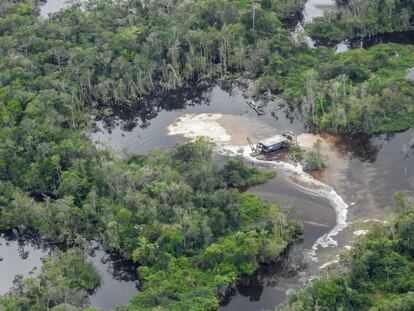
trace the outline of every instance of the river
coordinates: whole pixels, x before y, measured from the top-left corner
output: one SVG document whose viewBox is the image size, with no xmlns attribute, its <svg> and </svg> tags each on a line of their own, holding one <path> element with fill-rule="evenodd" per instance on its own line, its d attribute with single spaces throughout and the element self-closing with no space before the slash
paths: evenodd
<svg viewBox="0 0 414 311">
<path fill-rule="evenodd" d="M 288 292 L 304 285 L 319 271 L 321 266 L 335 259 L 341 250 L 351 245 L 355 234 L 365 229 L 374 221 L 383 220 L 386 208 L 392 205 L 392 195 L 397 191 L 411 191 L 414 187 L 414 129 L 405 132 L 371 137 L 360 136 L 344 137 L 321 135 L 324 142 L 323 153 L 327 159 L 328 167 L 324 174 L 313 179 L 296 168 L 280 162 L 255 162 L 255 165 L 262 165 L 277 170 L 278 176 L 265 184 L 250 188 L 250 192 L 288 208 L 302 219 L 304 226 L 304 240 L 294 245 L 278 263 L 260 270 L 256 275 L 243 279 L 237 288 L 224 302 L 220 310 L 252 310 L 272 309 L 285 298 Z M 134 113 L 122 111 L 118 115 L 104 118 L 98 122 L 99 131 L 91 137 L 102 145 L 113 147 L 116 153 L 126 148 L 131 152 L 144 153 L 153 148 L 169 149 L 178 142 L 199 135 L 206 135 L 215 140 L 224 152 L 247 148 L 246 136 L 256 141 L 275 133 L 290 130 L 298 134 L 306 132 L 300 115 L 290 116 L 280 99 L 274 98 L 266 103 L 266 115 L 258 116 L 248 105 L 242 88 L 237 86 L 216 85 L 208 88 L 179 92 L 158 100 L 158 110 Z M 340 226 L 337 235 L 332 235 L 332 241 L 326 239 L 318 242 L 319 238 L 332 231 L 338 223 L 344 221 L 344 215 L 346 223 L 358 223 L 348 227 Z M 308 149 L 318 137 L 311 134 L 301 134 L 298 142 Z M 247 161 L 255 161 L 245 154 Z M 324 188 L 323 184 L 333 187 Z"/>
<path fill-rule="evenodd" d="M 172 135 L 171 129 L 186 129 L 186 136 L 196 135 L 192 130 L 204 130 L 199 125 L 207 126 L 213 138 L 225 134 L 231 138 L 224 147 L 247 145 L 246 136 L 256 141 L 273 133 L 289 130 L 299 134 L 306 132 L 300 115 L 291 116 L 279 98 L 268 100 L 265 107 L 266 115 L 258 116 L 247 104 L 242 87 L 224 84 L 211 87 L 183 90 L 169 96 L 156 98 L 158 106 L 154 110 L 116 111 L 96 123 L 100 131 L 90 137 L 99 143 L 114 148 L 116 153 L 125 147 L 131 152 L 144 153 L 153 148 L 169 149 L 179 142 L 187 139 L 182 135 Z M 304 239 L 293 246 L 276 264 L 263 268 L 255 276 L 242 279 L 236 290 L 228 296 L 220 310 L 253 310 L 272 309 L 286 297 L 286 293 L 305 284 L 314 275 L 318 273 L 320 266 L 334 259 L 341 249 L 352 244 L 353 233 L 356 229 L 349 226 L 333 238 L 338 245 L 318 246 L 313 258 L 308 256 L 317 240 L 335 227 L 338 216 L 333 209 L 332 200 L 314 189 L 312 184 L 308 185 L 293 178 L 291 169 L 280 166 L 276 168 L 277 177 L 264 184 L 251 188 L 250 192 L 290 209 L 291 213 L 300 217 L 304 225 Z M 385 208 L 391 205 L 393 192 L 414 189 L 414 129 L 400 133 L 367 137 L 361 136 L 344 138 L 331 136 L 323 136 L 325 143 L 324 153 L 328 158 L 328 167 L 324 175 L 316 176 L 319 180 L 332 186 L 349 207 L 346 222 L 359 221 L 359 229 L 369 226 L 369 220 L 383 220 Z M 134 272 L 113 273 L 111 261 L 101 260 L 106 255 L 101 251 L 90 257 L 104 275 L 104 285 L 91 299 L 93 305 L 105 309 L 121 303 L 126 303 L 136 292 L 136 282 L 132 280 L 125 281 L 119 275 L 134 277 Z M 34 265 L 39 267 L 41 257 L 46 256 L 47 250 L 25 243 L 21 249 L 16 239 L 9 238 L 9 246 L 5 243 L 6 238 L 2 237 L 0 270 L 4 271 L 1 286 L 3 294 L 10 286 L 15 273 L 27 275 Z M 315 137 L 309 134 L 301 134 L 299 143 L 305 147 L 313 142 Z M 255 163 L 261 165 L 271 167 L 272 163 Z"/>
</svg>

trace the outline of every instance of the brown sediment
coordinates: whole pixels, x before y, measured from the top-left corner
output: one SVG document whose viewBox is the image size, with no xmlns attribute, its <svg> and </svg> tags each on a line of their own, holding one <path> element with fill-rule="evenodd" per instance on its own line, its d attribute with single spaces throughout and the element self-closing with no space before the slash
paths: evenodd
<svg viewBox="0 0 414 311">
<path fill-rule="evenodd" d="M 305 133 L 297 136 L 298 145 L 307 151 L 312 150 L 313 146 L 319 139 L 322 141 L 321 150 L 322 155 L 326 163 L 326 168 L 322 171 L 309 172 L 313 177 L 338 189 L 342 187 L 340 183 L 345 176 L 345 172 L 348 166 L 348 159 L 347 154 L 341 147 L 341 138 L 339 135 L 325 134 L 317 134 Z"/>
<path fill-rule="evenodd" d="M 309 172 L 310 175 L 316 179 L 320 181 L 325 183 L 326 181 L 325 173 L 324 170 L 317 170 Z"/>
<path fill-rule="evenodd" d="M 240 146 L 248 145 L 247 138 L 249 138 L 256 142 L 269 136 L 275 134 L 274 129 L 267 125 L 259 121 L 243 116 L 226 114 L 221 116 L 221 118 L 217 120 L 217 123 L 224 128 L 231 137 L 229 144 Z"/>
<path fill-rule="evenodd" d="M 175 123 L 170 125 L 167 130 L 169 134 L 180 134 L 190 138 L 194 138 L 199 135 L 207 136 L 219 143 L 223 143 L 235 146 L 246 146 L 248 137 L 255 143 L 260 140 L 275 134 L 275 130 L 270 126 L 265 124 L 259 120 L 255 120 L 244 116 L 228 114 L 216 114 L 212 113 L 196 114 L 185 114 L 177 118 Z M 338 189 L 341 187 L 341 182 L 345 177 L 345 172 L 348 165 L 348 158 L 346 152 L 340 152 L 341 138 L 339 135 L 303 133 L 297 136 L 297 141 L 299 146 L 309 152 L 318 140 L 322 140 L 321 151 L 322 155 L 327 165 L 325 171 L 315 171 L 310 173 L 313 177 Z M 289 162 L 290 161 L 286 153 L 282 153 L 268 159 Z"/>
</svg>

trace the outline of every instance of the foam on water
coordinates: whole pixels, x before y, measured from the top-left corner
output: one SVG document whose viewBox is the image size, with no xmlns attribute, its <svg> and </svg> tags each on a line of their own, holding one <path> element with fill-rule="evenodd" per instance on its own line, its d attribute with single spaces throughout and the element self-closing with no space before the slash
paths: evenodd
<svg viewBox="0 0 414 311">
<path fill-rule="evenodd" d="M 293 165 L 293 164 L 281 161 L 267 161 L 258 159 L 250 155 L 251 154 L 251 150 L 249 146 L 238 146 L 222 145 L 221 148 L 229 155 L 241 155 L 247 160 L 255 163 L 259 163 L 283 172 L 289 177 L 289 180 L 292 184 L 308 194 L 320 197 L 326 198 L 334 209 L 336 214 L 336 225 L 331 231 L 319 237 L 307 254 L 310 259 L 317 261 L 316 252 L 319 247 L 337 246 L 337 241 L 333 239 L 337 234 L 343 230 L 347 225 L 346 219 L 347 219 L 348 206 L 341 197 L 332 187 L 317 180 L 309 174 L 304 171 L 301 165 Z"/>
<path fill-rule="evenodd" d="M 346 221 L 347 219 L 348 206 L 337 192 L 330 186 L 316 179 L 304 171 L 301 165 L 296 165 L 281 161 L 271 161 L 261 160 L 251 156 L 251 148 L 248 146 L 237 146 L 231 144 L 231 137 L 221 125 L 217 121 L 223 115 L 219 114 L 186 114 L 179 118 L 171 125 L 167 129 L 169 135 L 175 135 L 179 134 L 185 137 L 194 139 L 198 136 L 204 136 L 208 137 L 217 143 L 217 148 L 218 152 L 231 156 L 241 156 L 248 161 L 266 166 L 266 167 L 281 171 L 288 177 L 287 180 L 302 191 L 314 196 L 326 198 L 334 209 L 336 214 L 336 225 L 331 231 L 319 237 L 312 247 L 306 254 L 309 260 L 317 261 L 316 251 L 321 247 L 337 246 L 337 241 L 333 238 L 348 225 Z"/>
<path fill-rule="evenodd" d="M 327 262 L 319 267 L 321 269 L 325 269 L 327 267 L 337 263 L 340 261 L 339 255 L 338 254 L 335 258 L 335 259 L 332 260 Z"/>
</svg>

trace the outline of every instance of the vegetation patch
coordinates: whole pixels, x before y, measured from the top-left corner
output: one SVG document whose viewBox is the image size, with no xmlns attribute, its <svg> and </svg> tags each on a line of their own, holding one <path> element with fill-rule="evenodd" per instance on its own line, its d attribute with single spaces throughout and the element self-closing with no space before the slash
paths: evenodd
<svg viewBox="0 0 414 311">
<path fill-rule="evenodd" d="M 327 39 L 333 42 L 340 42 L 347 38 L 349 39 L 365 37 L 370 37 L 379 34 L 408 31 L 414 29 L 414 2 L 411 0 L 392 0 L 388 1 L 374 0 L 367 0 L 363 1 L 357 0 L 342 1 L 340 9 L 336 12 L 326 12 L 324 16 L 315 18 L 312 22 L 306 25 L 306 29 L 313 38 L 318 38 Z"/>
<path fill-rule="evenodd" d="M 64 252 L 56 250 L 45 259 L 39 275 L 30 277 L 25 279 L 21 276 L 16 276 L 13 287 L 8 294 L 0 298 L 0 305 L 2 310 L 14 310 L 18 311 L 31 310 L 51 310 L 55 311 L 64 310 L 79 310 L 87 305 L 89 301 L 89 294 L 99 286 L 101 281 L 99 273 L 91 261 L 87 261 L 85 250 L 77 248 Z"/>
<path fill-rule="evenodd" d="M 414 47 L 409 45 L 389 44 L 379 44 L 368 50 L 351 50 L 345 53 L 336 54 L 325 48 L 314 49 L 322 53 L 318 56 L 309 52 L 306 57 L 313 61 L 291 63 L 291 68 L 285 83 L 283 95 L 293 107 L 300 107 L 306 113 L 309 125 L 314 128 L 333 133 L 366 133 L 371 134 L 404 130 L 408 128 L 414 124 L 414 82 L 406 79 L 407 70 L 414 65 Z"/>
</svg>

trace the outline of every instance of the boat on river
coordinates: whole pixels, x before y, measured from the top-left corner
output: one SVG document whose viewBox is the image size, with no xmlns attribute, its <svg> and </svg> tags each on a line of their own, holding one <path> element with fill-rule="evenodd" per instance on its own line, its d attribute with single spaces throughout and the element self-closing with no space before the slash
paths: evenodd
<svg viewBox="0 0 414 311">
<path fill-rule="evenodd" d="M 249 144 L 252 151 L 251 155 L 254 156 L 264 155 L 275 154 L 288 149 L 291 146 L 295 144 L 295 135 L 291 132 L 285 132 L 281 135 L 275 135 L 260 141 L 257 145 L 253 144 L 250 138 L 247 138 Z"/>
</svg>

